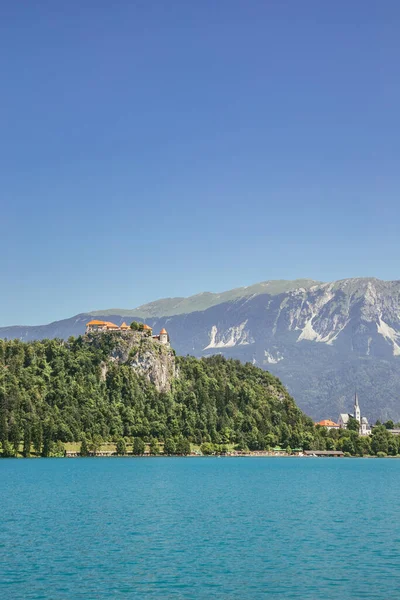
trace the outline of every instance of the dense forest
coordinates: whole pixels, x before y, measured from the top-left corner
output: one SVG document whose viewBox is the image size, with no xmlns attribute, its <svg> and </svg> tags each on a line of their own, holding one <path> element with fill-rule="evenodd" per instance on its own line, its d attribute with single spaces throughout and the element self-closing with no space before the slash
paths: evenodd
<svg viewBox="0 0 400 600">
<path fill-rule="evenodd" d="M 178 376 L 171 383 L 171 391 L 161 392 L 127 362 L 123 364 L 110 360 L 110 354 L 118 342 L 117 334 L 101 334 L 93 345 L 85 336 L 67 340 L 48 340 L 25 343 L 18 340 L 0 340 L 0 429 L 1 455 L 5 457 L 19 455 L 62 456 L 67 443 L 80 442 L 82 455 L 97 451 L 103 442 L 115 442 L 117 453 L 143 454 L 146 447 L 151 453 L 188 454 L 192 447 L 200 447 L 204 454 L 223 452 L 232 447 L 243 450 L 264 450 L 278 445 L 288 450 L 295 448 L 312 449 L 339 449 L 351 455 L 359 455 L 385 453 L 396 456 L 399 452 L 398 439 L 390 434 L 385 426 L 376 427 L 371 438 L 359 438 L 357 431 L 330 431 L 313 425 L 313 421 L 301 412 L 278 379 L 269 373 L 251 365 L 217 356 L 199 360 L 192 357 L 176 357 Z"/>
</svg>

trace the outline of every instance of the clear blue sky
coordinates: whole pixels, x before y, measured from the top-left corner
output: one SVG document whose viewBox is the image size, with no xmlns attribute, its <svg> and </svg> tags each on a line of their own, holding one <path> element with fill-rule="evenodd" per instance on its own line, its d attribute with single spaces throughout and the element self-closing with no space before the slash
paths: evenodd
<svg viewBox="0 0 400 600">
<path fill-rule="evenodd" d="M 400 135 L 400 2 L 396 0 L 339 0 L 330 3 L 317 0 L 170 0 L 38 2 L 3 0 L 0 10 L 0 126 L 1 272 L 0 325 L 43 323 L 93 309 L 135 306 L 164 296 L 184 296 L 203 291 L 219 291 L 268 279 L 308 277 L 325 281 L 354 276 L 375 276 L 385 279 L 400 279 Z"/>
</svg>

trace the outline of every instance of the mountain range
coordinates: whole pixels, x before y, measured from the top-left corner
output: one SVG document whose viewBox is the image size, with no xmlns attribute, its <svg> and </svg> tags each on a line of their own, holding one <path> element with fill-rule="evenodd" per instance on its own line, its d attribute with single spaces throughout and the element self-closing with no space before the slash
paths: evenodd
<svg viewBox="0 0 400 600">
<path fill-rule="evenodd" d="M 28 340 L 59 337 L 66 338 L 84 333 L 86 322 L 91 318 L 110 320 L 118 324 L 123 321 L 144 320 L 157 331 L 164 327 L 168 330 L 173 346 L 178 354 L 192 354 L 199 357 L 218 353 L 257 365 L 280 377 L 303 410 L 315 419 L 328 418 L 336 420 L 339 413 L 351 411 L 354 392 L 358 392 L 362 412 L 370 421 L 391 419 L 400 420 L 400 281 L 383 281 L 373 278 L 355 278 L 326 283 L 305 279 L 290 281 L 268 281 L 218 294 L 206 292 L 187 298 L 166 298 L 132 309 L 109 309 L 80 314 L 71 318 L 39 326 L 14 326 L 0 328 L 0 337 Z"/>
</svg>

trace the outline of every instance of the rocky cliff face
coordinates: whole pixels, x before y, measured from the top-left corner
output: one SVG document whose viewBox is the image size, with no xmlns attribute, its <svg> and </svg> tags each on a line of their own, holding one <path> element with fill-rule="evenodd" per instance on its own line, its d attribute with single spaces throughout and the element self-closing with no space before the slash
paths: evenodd
<svg viewBox="0 0 400 600">
<path fill-rule="evenodd" d="M 170 391 L 172 382 L 174 378 L 178 377 L 178 370 L 176 364 L 174 351 L 158 341 L 135 332 L 129 332 L 126 334 L 112 334 L 115 344 L 109 355 L 112 362 L 129 365 L 133 369 L 139 374 L 145 376 L 150 382 L 154 384 L 159 391 L 166 392 Z M 94 343 L 104 334 L 98 333 L 86 337 Z M 102 376 L 105 379 L 108 370 L 107 363 L 103 363 L 102 368 Z"/>
<path fill-rule="evenodd" d="M 157 332 L 164 326 L 170 334 L 172 343 L 178 354 L 192 354 L 199 356 L 219 353 L 259 365 L 280 377 L 303 410 L 315 418 L 337 418 L 339 412 L 351 410 L 354 388 L 358 389 L 362 412 L 371 419 L 400 419 L 400 281 L 386 282 L 371 278 L 363 279 L 350 279 L 329 283 L 318 283 L 307 280 L 275 284 L 266 283 L 220 295 L 221 303 L 213 296 L 211 305 L 208 309 L 160 317 L 150 317 L 146 320 Z M 48 337 L 66 337 L 83 333 L 89 315 L 79 315 L 72 319 L 36 328 L 0 328 L 0 337 L 19 337 L 24 340 Z M 122 312 L 106 313 L 103 318 L 119 323 L 133 317 Z M 133 360 L 144 370 L 148 369 L 145 352 Z M 168 367 L 167 363 L 158 367 L 157 379 L 161 383 Z M 156 314 L 163 304 L 152 303 L 152 313 Z"/>
</svg>

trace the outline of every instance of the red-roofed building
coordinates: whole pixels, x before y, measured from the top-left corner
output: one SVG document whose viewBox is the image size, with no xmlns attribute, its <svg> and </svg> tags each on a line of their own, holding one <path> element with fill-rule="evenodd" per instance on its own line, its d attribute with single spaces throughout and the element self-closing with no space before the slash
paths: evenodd
<svg viewBox="0 0 400 600">
<path fill-rule="evenodd" d="M 324 419 L 326 420 L 322 420 L 319 422 L 314 424 L 317 426 L 318 424 L 319 426 L 327 428 L 328 430 L 333 429 L 340 429 L 339 424 L 336 423 L 329 419 Z"/>
</svg>

